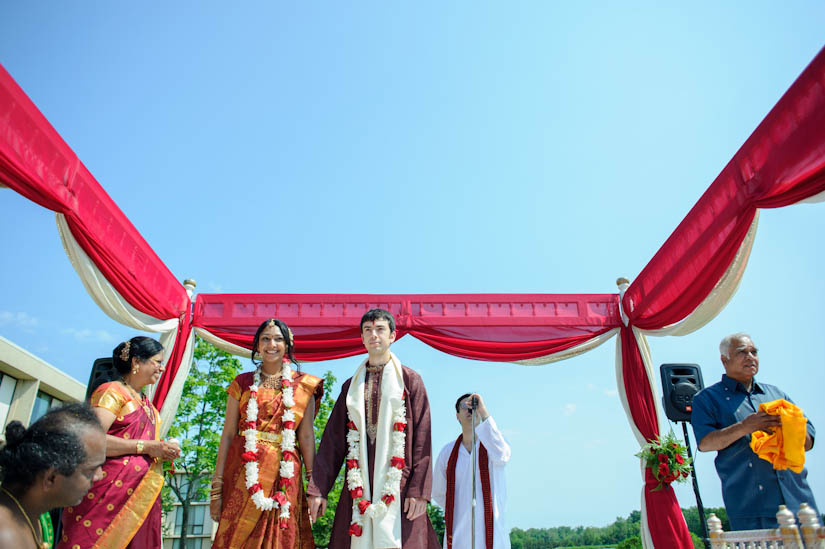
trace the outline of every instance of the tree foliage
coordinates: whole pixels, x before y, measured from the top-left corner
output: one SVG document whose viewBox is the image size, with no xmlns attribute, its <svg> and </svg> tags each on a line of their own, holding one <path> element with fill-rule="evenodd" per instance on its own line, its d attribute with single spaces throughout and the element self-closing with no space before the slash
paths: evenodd
<svg viewBox="0 0 825 549">
<path fill-rule="evenodd" d="M 312 525 L 313 535 L 317 547 L 328 547 L 332 530 L 335 512 L 344 483 L 344 474 L 342 469 L 328 495 L 328 503 L 326 512 Z M 320 442 L 330 414 L 335 402 L 332 391 L 337 378 L 328 370 L 324 376 L 324 395 L 316 413 L 314 424 L 316 443 L 316 450 Z"/>
<path fill-rule="evenodd" d="M 631 537 L 624 540 L 617 545 L 617 549 L 642 549 L 641 539 L 639 535 L 636 535 Z"/>
<path fill-rule="evenodd" d="M 174 463 L 174 474 L 168 475 L 163 494 L 164 507 L 169 511 L 172 501 L 177 500 L 181 505 L 182 523 L 180 545 L 185 547 L 188 530 L 188 519 L 191 503 L 208 500 L 208 491 L 216 460 L 219 443 L 224 423 L 226 406 L 226 388 L 242 369 L 241 362 L 234 356 L 198 338 L 194 353 L 194 360 L 185 383 L 177 412 L 167 436 L 180 440 L 181 456 Z"/>
<path fill-rule="evenodd" d="M 608 546 L 617 544 L 628 538 L 639 535 L 641 515 L 638 511 L 633 511 L 627 518 L 619 517 L 611 524 L 605 527 L 579 526 L 574 527 L 566 526 L 539 529 L 533 528 L 526 530 L 515 528 L 511 530 L 510 536 L 512 549 L 530 549 L 587 546 L 593 545 Z"/>
<path fill-rule="evenodd" d="M 439 507 L 428 502 L 427 509 L 427 513 L 430 519 L 432 525 L 438 538 L 439 543 L 443 545 L 443 539 L 445 531 L 445 519 L 443 510 Z"/>
<path fill-rule="evenodd" d="M 686 509 L 682 509 L 683 515 L 689 530 L 701 538 L 702 536 L 702 527 L 700 522 L 698 508 L 694 506 Z M 721 520 L 723 530 L 730 531 L 730 523 L 726 511 L 724 507 L 720 507 L 716 508 L 704 508 L 706 519 L 712 512 Z"/>
<path fill-rule="evenodd" d="M 510 536 L 512 549 L 534 549 L 575 547 L 580 548 L 591 546 L 601 547 L 612 546 L 623 549 L 641 548 L 640 531 L 641 513 L 634 510 L 625 518 L 619 517 L 611 524 L 605 527 L 563 526 L 551 528 L 511 529 Z M 703 549 L 702 535 L 697 508 L 695 506 L 687 509 L 682 509 L 695 549 Z M 715 513 L 722 521 L 724 530 L 730 529 L 727 515 L 724 508 L 705 508 L 705 514 Z"/>
</svg>

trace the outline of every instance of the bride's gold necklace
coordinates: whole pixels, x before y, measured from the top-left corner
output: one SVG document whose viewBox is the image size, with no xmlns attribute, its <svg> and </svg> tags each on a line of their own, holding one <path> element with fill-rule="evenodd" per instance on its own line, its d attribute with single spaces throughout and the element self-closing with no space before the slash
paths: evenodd
<svg viewBox="0 0 825 549">
<path fill-rule="evenodd" d="M 278 389 L 280 388 L 280 379 L 281 377 L 279 373 L 269 374 L 265 373 L 261 368 L 260 374 L 262 379 L 259 387 L 265 388 Z"/>
<path fill-rule="evenodd" d="M 0 487 L 3 492 L 9 496 L 16 505 L 26 520 L 30 529 L 35 542 L 36 547 L 43 549 L 49 549 L 50 545 L 48 542 L 40 541 L 33 524 L 27 513 L 16 497 L 9 492 L 5 487 Z"/>
</svg>

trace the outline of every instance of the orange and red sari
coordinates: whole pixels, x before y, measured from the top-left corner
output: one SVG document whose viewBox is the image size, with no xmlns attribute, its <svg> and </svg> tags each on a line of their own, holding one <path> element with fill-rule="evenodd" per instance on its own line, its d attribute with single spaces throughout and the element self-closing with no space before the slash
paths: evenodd
<svg viewBox="0 0 825 549">
<path fill-rule="evenodd" d="M 290 515 L 285 529 L 279 528 L 279 510 L 261 511 L 254 504 L 245 486 L 245 468 L 240 456 L 244 451 L 244 437 L 237 434 L 230 445 L 224 468 L 223 502 L 219 525 L 213 544 L 213 549 L 301 549 L 315 549 L 308 514 L 307 502 L 300 471 L 296 471 L 296 482 L 291 482 L 286 492 L 290 505 Z M 272 497 L 277 489 L 280 473 L 280 438 L 284 408 L 280 389 L 262 388 L 258 388 L 258 429 L 261 434 L 258 441 L 259 480 L 267 497 Z M 310 399 L 319 400 L 323 392 L 322 379 L 306 374 L 300 374 L 295 378 L 294 393 L 295 406 L 291 408 L 295 415 L 295 423 L 299 425 Z M 239 430 L 246 420 L 246 413 L 254 374 L 250 372 L 237 376 L 226 392 L 240 402 L 240 413 Z"/>
<path fill-rule="evenodd" d="M 162 463 L 144 454 L 109 457 L 102 467 L 104 476 L 92 488 L 80 504 L 65 509 L 62 517 L 63 531 L 57 549 L 86 549 L 95 548 L 118 549 L 129 547 L 144 549 L 153 549 L 162 547 L 160 494 L 163 483 Z M 125 439 L 157 440 L 159 416 L 152 403 L 137 401 L 121 382 L 108 382 L 97 388 L 91 398 L 91 406 L 104 408 L 115 414 L 116 418 L 107 433 Z"/>
</svg>

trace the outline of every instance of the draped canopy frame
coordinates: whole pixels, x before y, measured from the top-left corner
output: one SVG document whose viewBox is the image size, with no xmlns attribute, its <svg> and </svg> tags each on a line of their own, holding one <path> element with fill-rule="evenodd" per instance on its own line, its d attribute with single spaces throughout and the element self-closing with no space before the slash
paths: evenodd
<svg viewBox="0 0 825 549">
<path fill-rule="evenodd" d="M 267 317 L 277 316 L 293 327 L 299 359 L 311 361 L 345 357 L 363 352 L 357 328 L 358 317 L 368 308 L 379 305 L 396 314 L 400 337 L 408 334 L 443 352 L 466 358 L 540 365 L 582 354 L 616 336 L 616 371 L 619 394 L 633 433 L 640 444 L 659 436 L 658 399 L 647 335 L 685 335 L 702 327 L 724 308 L 740 284 L 755 237 L 759 210 L 821 199 L 825 196 L 825 49 L 821 50 L 722 171 L 632 284 L 622 283 L 618 294 L 438 294 L 430 295 L 264 294 L 199 294 L 193 304 L 187 292 L 9 74 L 0 65 L 0 183 L 56 213 L 59 233 L 67 254 L 91 297 L 111 318 L 135 329 L 160 333 L 167 352 L 166 369 L 152 396 L 168 428 L 173 419 L 191 361 L 195 335 L 233 353 L 248 352 L 255 326 Z M 693 547 L 672 488 L 654 492 L 655 480 L 642 467 L 642 535 L 645 547 Z"/>
</svg>

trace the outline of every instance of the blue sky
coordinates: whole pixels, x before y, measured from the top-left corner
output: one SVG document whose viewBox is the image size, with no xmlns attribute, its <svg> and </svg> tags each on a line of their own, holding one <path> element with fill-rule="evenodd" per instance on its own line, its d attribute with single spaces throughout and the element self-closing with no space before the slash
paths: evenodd
<svg viewBox="0 0 825 549">
<path fill-rule="evenodd" d="M 530 2 L 301 4 L 276 2 L 6 3 L 0 7 L 0 60 L 179 279 L 194 277 L 203 292 L 414 293 L 483 292 L 615 293 L 615 278 L 636 276 L 743 142 L 822 46 L 823 3 L 703 2 L 686 5 Z M 542 367 L 473 362 L 439 353 L 408 337 L 393 346 L 402 360 L 422 373 L 432 402 L 434 452 L 459 433 L 451 404 L 463 391 L 479 390 L 513 446 L 508 509 L 510 526 L 603 525 L 640 507 L 638 450 L 615 391 L 614 340 L 579 358 Z M 754 250 L 741 287 L 728 308 L 699 332 L 682 338 L 651 338 L 654 363 L 696 362 L 709 383 L 721 376 L 717 342 L 730 331 L 751 331 L 762 357 L 760 379 L 783 387 L 821 428 L 825 423 L 825 404 L 821 398 L 824 206 L 819 203 L 763 212 Z M 9 190 L 0 191 L 0 334 L 85 383 L 92 361 L 134 333 L 97 310 L 62 251 L 52 214 Z M 722 505 L 719 482 L 708 453 L 696 464 L 706 506 Z M 820 444 L 808 456 L 809 478 L 821 503 L 825 500 L 825 462 Z M 341 381 L 355 369 L 357 358 L 304 367 L 315 374 L 332 368 Z M 687 484 L 676 491 L 682 507 L 696 504 Z"/>
</svg>

